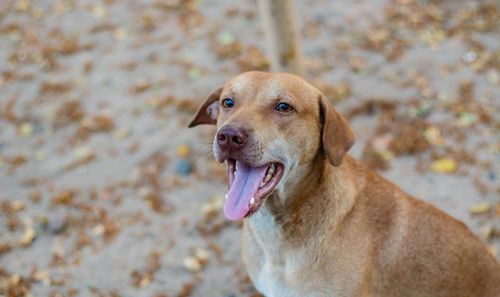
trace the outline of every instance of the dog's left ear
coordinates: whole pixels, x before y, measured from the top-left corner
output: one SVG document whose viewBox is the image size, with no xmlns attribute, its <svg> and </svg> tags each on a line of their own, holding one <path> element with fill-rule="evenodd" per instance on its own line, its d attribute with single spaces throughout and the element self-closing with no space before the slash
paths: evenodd
<svg viewBox="0 0 500 297">
<path fill-rule="evenodd" d="M 323 127 L 322 130 L 322 143 L 324 151 L 330 162 L 333 166 L 340 166 L 345 155 L 354 143 L 356 137 L 352 129 L 345 118 L 336 111 L 330 103 L 327 98 L 322 95 L 320 97 L 320 110 L 322 114 Z"/>
<path fill-rule="evenodd" d="M 195 116 L 188 126 L 190 128 L 202 124 L 216 124 L 217 119 L 219 110 L 218 101 L 223 88 L 221 87 L 214 91 L 209 95 L 205 101 L 199 108 Z"/>
</svg>

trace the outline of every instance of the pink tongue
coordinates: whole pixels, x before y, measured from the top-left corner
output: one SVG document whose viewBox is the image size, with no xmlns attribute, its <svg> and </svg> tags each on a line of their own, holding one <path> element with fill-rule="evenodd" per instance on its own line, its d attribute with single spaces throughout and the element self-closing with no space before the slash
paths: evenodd
<svg viewBox="0 0 500 297">
<path fill-rule="evenodd" d="M 263 181 L 268 166 L 256 167 L 250 167 L 239 161 L 236 161 L 236 173 L 228 193 L 224 208 L 224 213 L 227 218 L 234 221 L 242 219 L 249 211 L 249 207 L 250 199 L 255 196 L 259 188 L 260 183 Z"/>
</svg>

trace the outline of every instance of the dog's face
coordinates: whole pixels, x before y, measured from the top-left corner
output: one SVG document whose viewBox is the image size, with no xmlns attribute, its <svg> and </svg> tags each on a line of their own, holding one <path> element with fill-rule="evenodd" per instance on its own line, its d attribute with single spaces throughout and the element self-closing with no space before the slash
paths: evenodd
<svg viewBox="0 0 500 297">
<path fill-rule="evenodd" d="M 198 111 L 189 128 L 201 124 L 217 124 L 213 147 L 215 158 L 220 162 L 227 162 L 228 170 L 229 188 L 224 209 L 226 217 L 232 220 L 238 220 L 250 215 L 259 209 L 265 198 L 271 194 L 276 187 L 284 182 L 301 165 L 309 163 L 319 154 L 324 154 L 333 166 L 340 166 L 342 158 L 354 142 L 354 134 L 343 117 L 338 114 L 319 91 L 297 76 L 281 73 L 248 72 L 234 78 L 212 93 Z"/>
</svg>

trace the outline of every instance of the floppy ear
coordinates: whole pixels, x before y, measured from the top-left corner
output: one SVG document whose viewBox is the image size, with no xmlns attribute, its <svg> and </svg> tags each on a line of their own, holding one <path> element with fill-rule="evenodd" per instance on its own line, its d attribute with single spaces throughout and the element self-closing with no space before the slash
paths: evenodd
<svg viewBox="0 0 500 297">
<path fill-rule="evenodd" d="M 199 108 L 195 116 L 188 126 L 190 128 L 202 124 L 216 124 L 219 109 L 218 104 L 218 100 L 222 91 L 222 86 L 214 91 L 209 95 L 205 101 Z"/>
<path fill-rule="evenodd" d="M 340 166 L 344 156 L 354 143 L 356 138 L 352 129 L 345 118 L 336 111 L 327 99 L 322 94 L 320 97 L 320 110 L 323 119 L 322 140 L 323 149 L 329 160 L 333 166 Z"/>
</svg>

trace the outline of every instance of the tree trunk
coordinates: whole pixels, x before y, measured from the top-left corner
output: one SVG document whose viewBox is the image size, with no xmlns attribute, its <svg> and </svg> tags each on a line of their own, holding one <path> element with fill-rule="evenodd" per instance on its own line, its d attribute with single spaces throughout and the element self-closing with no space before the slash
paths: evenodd
<svg viewBox="0 0 500 297">
<path fill-rule="evenodd" d="M 293 0 L 258 0 L 260 15 L 263 21 L 263 25 L 266 37 L 267 45 L 267 50 L 271 63 L 271 71 L 278 72 L 288 72 L 303 75 L 301 56 L 301 51 L 299 43 L 299 31 L 297 23 L 297 18 Z"/>
</svg>

